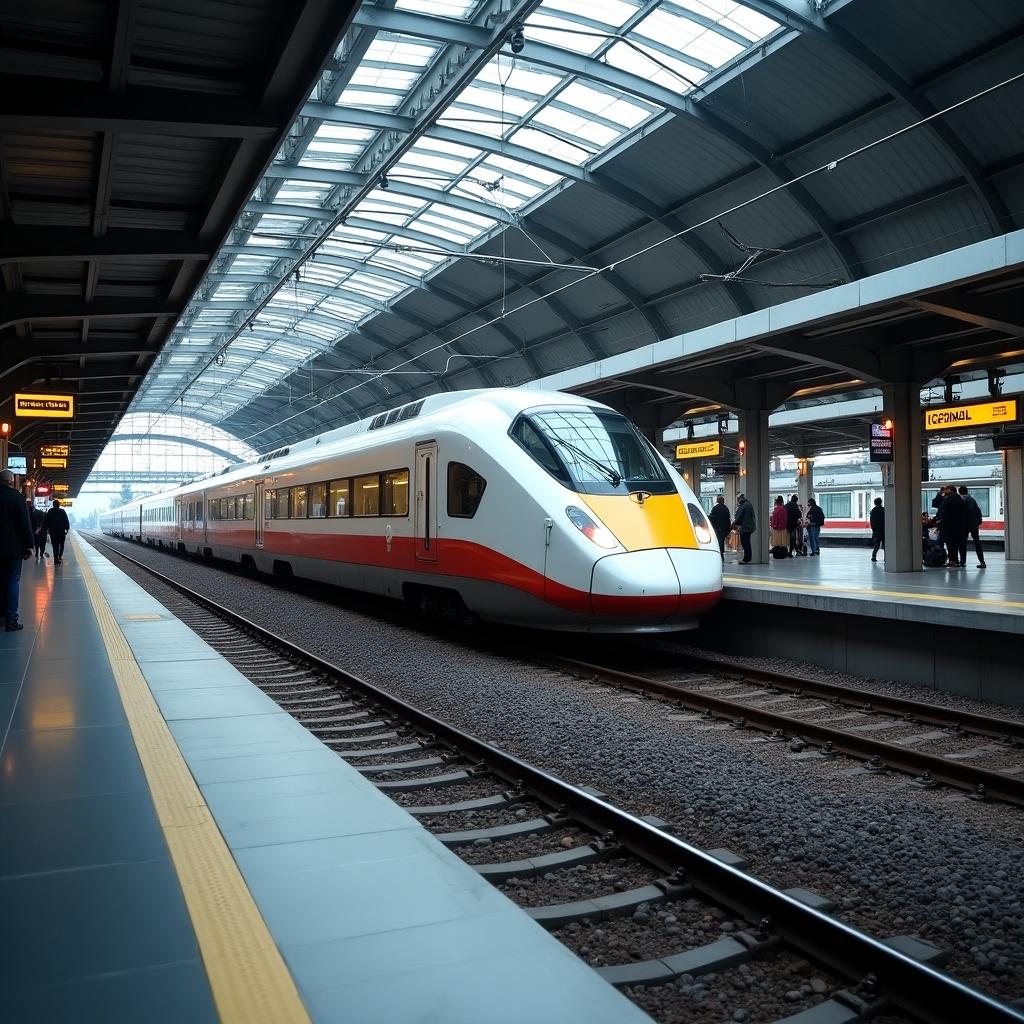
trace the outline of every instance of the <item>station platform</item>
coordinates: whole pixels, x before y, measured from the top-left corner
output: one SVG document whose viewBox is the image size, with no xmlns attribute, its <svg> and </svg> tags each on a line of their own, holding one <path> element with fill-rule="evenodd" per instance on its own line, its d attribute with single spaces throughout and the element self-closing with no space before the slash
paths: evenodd
<svg viewBox="0 0 1024 1024">
<path fill-rule="evenodd" d="M 887 573 L 884 567 L 884 552 L 879 552 L 878 561 L 872 563 L 868 547 L 822 547 L 821 555 L 772 560 L 766 565 L 742 565 L 727 560 L 724 573 L 725 593 L 732 600 L 763 602 L 896 620 L 922 622 L 944 626 L 1024 634 L 1024 563 L 1006 563 L 1003 552 L 985 552 L 987 568 L 979 570 L 972 550 L 965 569 L 930 568 L 916 573 Z"/>
<path fill-rule="evenodd" d="M 873 678 L 900 680 L 1006 704 L 1024 705 L 1024 569 L 1023 564 L 1007 564 L 1003 552 L 985 552 L 987 568 L 980 570 L 970 549 L 967 569 L 934 568 L 915 573 L 886 573 L 883 553 L 872 563 L 869 547 L 823 547 L 818 557 L 805 556 L 743 566 L 728 552 L 724 572 L 723 602 L 701 625 L 704 643 L 730 653 L 786 657 Z"/>
<path fill-rule="evenodd" d="M 24 564 L 21 605 L 24 631 L 0 634 L 0 907 L 0 1020 L 39 1024 L 69 1021 L 282 1024 L 404 1024 L 500 1024 L 532 1020 L 641 1024 L 647 1017 L 228 664 L 201 639 L 96 551 L 72 535 L 63 565 L 30 560 Z"/>
</svg>

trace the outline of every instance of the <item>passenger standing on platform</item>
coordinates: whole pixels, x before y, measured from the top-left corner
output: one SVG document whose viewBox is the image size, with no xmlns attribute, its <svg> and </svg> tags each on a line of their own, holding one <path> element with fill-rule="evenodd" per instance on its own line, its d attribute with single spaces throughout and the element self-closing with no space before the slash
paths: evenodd
<svg viewBox="0 0 1024 1024">
<path fill-rule="evenodd" d="M 929 522 L 929 526 L 938 525 L 940 537 L 946 548 L 949 568 L 964 568 L 966 556 L 967 508 L 954 486 L 947 485 L 942 489 L 943 499 L 934 518 Z"/>
<path fill-rule="evenodd" d="M 821 529 L 825 521 L 825 515 L 813 498 L 809 498 L 806 515 L 809 552 L 809 556 L 820 556 L 819 538 Z"/>
<path fill-rule="evenodd" d="M 718 540 L 721 554 L 724 562 L 724 547 L 726 538 L 731 528 L 731 520 L 724 496 L 719 495 L 709 514 L 709 518 Z"/>
<path fill-rule="evenodd" d="M 773 549 L 778 547 L 787 548 L 789 539 L 788 522 L 788 513 L 782 496 L 776 496 L 770 518 L 771 536 L 771 545 Z"/>
<path fill-rule="evenodd" d="M 62 560 L 66 536 L 70 529 L 70 524 L 66 512 L 60 506 L 60 501 L 54 497 L 52 504 L 45 517 L 47 531 L 48 531 L 53 549 L 55 566 L 61 564 Z"/>
<path fill-rule="evenodd" d="M 752 553 L 750 536 L 756 529 L 756 517 L 753 507 L 743 494 L 739 494 L 733 526 L 739 529 L 744 558 L 738 564 L 749 564 L 752 560 Z"/>
<path fill-rule="evenodd" d="M 983 515 L 977 501 L 970 495 L 967 486 L 960 485 L 959 493 L 967 508 L 967 534 L 972 539 L 978 562 L 978 568 L 986 568 L 984 553 L 980 537 L 980 529 L 983 519 Z M 966 557 L 966 546 L 965 544 L 964 561 Z"/>
<path fill-rule="evenodd" d="M 45 522 L 45 515 L 42 510 L 35 507 L 31 502 L 27 501 L 31 525 L 34 537 L 35 554 L 36 560 L 46 557 L 46 540 L 47 536 Z"/>
<path fill-rule="evenodd" d="M 16 491 L 14 474 L 5 469 L 0 474 L 0 563 L 1 581 L 4 604 L 5 631 L 15 631 L 25 628 L 18 620 L 22 562 L 33 555 L 34 542 L 27 505 L 21 494 Z"/>
<path fill-rule="evenodd" d="M 873 547 L 871 557 L 872 562 L 877 561 L 877 554 L 880 548 L 885 549 L 885 516 L 882 498 L 875 498 L 873 507 L 869 516 Z"/>
<path fill-rule="evenodd" d="M 789 552 L 791 556 L 802 553 L 801 521 L 802 515 L 802 510 L 799 504 L 797 495 L 793 494 L 786 505 L 787 523 L 787 528 L 789 535 Z"/>
</svg>

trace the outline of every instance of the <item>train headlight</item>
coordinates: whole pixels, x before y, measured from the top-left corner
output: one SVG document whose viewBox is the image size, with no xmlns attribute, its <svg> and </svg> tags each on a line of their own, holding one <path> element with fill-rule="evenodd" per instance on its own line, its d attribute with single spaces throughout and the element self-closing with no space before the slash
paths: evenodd
<svg viewBox="0 0 1024 1024">
<path fill-rule="evenodd" d="M 615 536 L 606 528 L 597 522 L 581 509 L 575 506 L 566 507 L 566 513 L 571 522 L 590 540 L 597 545 L 606 549 L 613 549 L 619 546 Z"/>
<path fill-rule="evenodd" d="M 701 543 L 709 543 L 712 538 L 712 531 L 703 511 L 699 506 L 693 503 L 688 503 L 687 508 L 697 539 Z"/>
</svg>

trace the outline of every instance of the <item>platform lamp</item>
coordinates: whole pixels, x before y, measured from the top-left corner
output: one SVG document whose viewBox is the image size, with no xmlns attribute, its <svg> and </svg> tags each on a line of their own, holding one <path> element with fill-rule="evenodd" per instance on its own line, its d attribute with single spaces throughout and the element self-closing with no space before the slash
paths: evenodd
<svg viewBox="0 0 1024 1024">
<path fill-rule="evenodd" d="M 8 420 L 0 423 L 0 469 L 6 469 L 8 462 L 8 445 L 11 429 L 11 424 Z"/>
<path fill-rule="evenodd" d="M 746 450 L 746 442 L 742 438 L 738 443 L 738 452 L 740 460 L 740 467 L 739 474 L 741 477 L 746 476 L 746 466 L 745 462 Z"/>
</svg>

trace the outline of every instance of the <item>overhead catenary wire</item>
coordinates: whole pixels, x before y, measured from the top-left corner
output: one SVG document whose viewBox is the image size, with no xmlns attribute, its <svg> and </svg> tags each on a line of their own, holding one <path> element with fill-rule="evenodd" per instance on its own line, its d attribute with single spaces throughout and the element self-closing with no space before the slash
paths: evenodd
<svg viewBox="0 0 1024 1024">
<path fill-rule="evenodd" d="M 904 126 L 730 206 L 665 237 L 542 294 L 529 299 L 501 315 L 492 317 L 456 336 L 396 364 L 390 371 L 398 370 L 435 352 L 448 347 L 494 325 L 507 317 L 554 297 L 602 273 L 613 271 L 616 267 L 635 260 L 667 244 L 732 215 L 770 197 L 781 193 L 817 175 L 835 172 L 841 165 L 968 105 L 1024 79 L 1024 72 L 1019 72 L 920 118 Z M 309 408 L 245 436 L 242 440 L 249 441 L 323 405 L 327 401 L 341 397 L 374 381 L 372 377 L 358 382 Z"/>
</svg>

